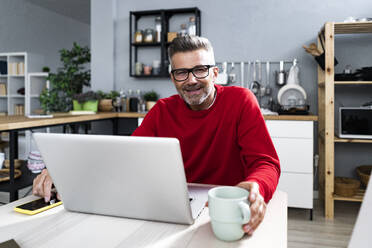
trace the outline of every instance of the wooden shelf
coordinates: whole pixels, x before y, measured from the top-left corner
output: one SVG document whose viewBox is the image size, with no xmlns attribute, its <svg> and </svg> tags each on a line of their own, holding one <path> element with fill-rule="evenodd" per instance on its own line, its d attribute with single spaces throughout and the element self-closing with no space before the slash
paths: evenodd
<svg viewBox="0 0 372 248">
<path fill-rule="evenodd" d="M 339 196 L 335 194 L 334 193 L 333 199 L 339 201 L 347 201 L 358 202 L 362 202 L 364 197 L 365 191 L 365 189 L 359 189 L 356 195 L 349 197 Z"/>
<path fill-rule="evenodd" d="M 162 43 L 158 42 L 144 43 L 146 42 L 142 43 L 131 43 L 132 46 L 141 47 L 147 47 L 156 46 L 160 46 L 161 44 Z"/>
<path fill-rule="evenodd" d="M 368 22 L 352 22 L 348 23 L 338 22 L 334 23 L 334 33 L 337 34 L 348 34 L 367 33 L 372 33 L 372 22 L 370 21 Z"/>
<path fill-rule="evenodd" d="M 157 75 L 131 75 L 131 77 L 138 78 L 169 78 L 169 74 L 161 74 Z"/>
<path fill-rule="evenodd" d="M 372 81 L 334 81 L 334 84 L 337 85 L 372 85 Z M 321 82 L 319 82 L 318 85 L 319 87 L 324 88 L 325 82 L 323 81 Z"/>
<path fill-rule="evenodd" d="M 353 139 L 349 138 L 351 139 L 341 138 L 335 137 L 334 140 L 335 143 L 372 143 L 372 139 Z"/>
<path fill-rule="evenodd" d="M 372 85 L 372 81 L 335 81 L 334 84 L 337 85 Z"/>
<path fill-rule="evenodd" d="M 356 22 L 348 23 L 326 22 L 321 31 L 324 35 L 325 67 L 327 70 L 322 70 L 318 65 L 318 105 L 319 109 L 318 114 L 319 118 L 318 125 L 319 171 L 319 188 L 321 193 L 324 193 L 325 215 L 327 219 L 334 219 L 334 201 L 338 200 L 343 201 L 353 201 L 362 202 L 364 191 L 359 191 L 358 194 L 352 197 L 342 197 L 334 194 L 335 157 L 335 143 L 372 143 L 372 140 L 360 139 L 342 139 L 328 134 L 333 134 L 335 127 L 335 123 L 334 119 L 335 113 L 335 87 L 342 85 L 352 85 L 357 86 L 372 85 L 372 81 L 335 81 L 334 59 L 335 49 L 335 42 L 336 34 L 351 34 L 372 33 L 372 22 Z M 322 47 L 319 37 L 318 38 L 318 48 Z"/>
</svg>

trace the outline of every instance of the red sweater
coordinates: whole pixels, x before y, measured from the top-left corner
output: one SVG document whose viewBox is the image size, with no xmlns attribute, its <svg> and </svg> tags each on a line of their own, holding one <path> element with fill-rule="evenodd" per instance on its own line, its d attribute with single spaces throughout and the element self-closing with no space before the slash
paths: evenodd
<svg viewBox="0 0 372 248">
<path fill-rule="evenodd" d="M 179 95 L 175 95 L 159 100 L 144 119 L 140 127 L 138 127 L 132 135 L 139 136 L 174 137 L 180 141 L 187 182 L 223 185 L 235 185 L 243 181 L 256 181 L 260 187 L 260 192 L 266 202 L 270 200 L 277 186 L 280 174 L 280 167 L 279 160 L 258 105 L 256 98 L 249 90 L 238 87 L 223 87 L 216 84 L 217 94 L 214 104 L 208 110 L 196 111 L 191 110 Z"/>
</svg>

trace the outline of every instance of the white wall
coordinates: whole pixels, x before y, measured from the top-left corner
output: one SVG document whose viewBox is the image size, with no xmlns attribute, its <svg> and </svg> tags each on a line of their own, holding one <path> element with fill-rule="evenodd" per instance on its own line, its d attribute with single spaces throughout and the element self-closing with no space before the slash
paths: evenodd
<svg viewBox="0 0 372 248">
<path fill-rule="evenodd" d="M 82 23 L 70 18 L 56 13 L 33 4 L 24 0 L 1 0 L 0 7 L 0 52 L 12 52 L 25 51 L 31 53 L 40 55 L 44 57 L 45 65 L 49 67 L 54 71 L 60 66 L 59 55 L 59 50 L 63 48 L 72 48 L 72 44 L 75 40 L 78 44 L 90 47 L 90 25 Z"/>
</svg>

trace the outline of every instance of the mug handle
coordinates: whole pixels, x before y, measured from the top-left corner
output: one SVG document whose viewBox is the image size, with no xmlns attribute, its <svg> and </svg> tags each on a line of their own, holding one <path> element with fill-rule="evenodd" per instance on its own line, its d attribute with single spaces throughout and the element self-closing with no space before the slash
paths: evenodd
<svg viewBox="0 0 372 248">
<path fill-rule="evenodd" d="M 245 202 L 242 201 L 238 203 L 238 205 L 243 215 L 243 220 L 242 218 L 241 224 L 247 224 L 249 222 L 250 218 L 250 206 Z"/>
</svg>

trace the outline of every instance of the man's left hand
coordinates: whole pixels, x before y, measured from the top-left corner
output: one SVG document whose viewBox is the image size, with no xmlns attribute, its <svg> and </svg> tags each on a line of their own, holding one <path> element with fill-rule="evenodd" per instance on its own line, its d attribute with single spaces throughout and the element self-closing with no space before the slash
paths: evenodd
<svg viewBox="0 0 372 248">
<path fill-rule="evenodd" d="M 251 213 L 250 221 L 247 224 L 243 225 L 243 229 L 248 235 L 252 235 L 255 230 L 263 220 L 266 210 L 266 204 L 263 197 L 260 193 L 259 190 L 259 185 L 255 182 L 251 182 L 246 181 L 239 183 L 237 186 L 245 189 L 249 191 L 249 195 L 248 199 L 250 203 L 250 207 Z"/>
</svg>

